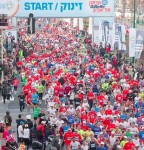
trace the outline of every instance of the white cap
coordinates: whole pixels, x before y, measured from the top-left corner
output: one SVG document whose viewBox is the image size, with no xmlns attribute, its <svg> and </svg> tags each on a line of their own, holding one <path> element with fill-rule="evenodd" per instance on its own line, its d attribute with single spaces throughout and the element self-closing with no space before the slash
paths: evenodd
<svg viewBox="0 0 144 150">
<path fill-rule="evenodd" d="M 111 134 L 115 134 L 114 130 L 113 132 L 112 130 Z"/>
<path fill-rule="evenodd" d="M 83 121 L 83 123 L 86 123 L 86 121 Z"/>
<path fill-rule="evenodd" d="M 64 122 L 62 119 L 61 123 L 63 124 Z"/>
<path fill-rule="evenodd" d="M 26 118 L 27 119 L 31 119 L 31 115 L 27 115 Z"/>
<path fill-rule="evenodd" d="M 118 148 L 122 148 L 119 144 L 117 147 Z"/>
<path fill-rule="evenodd" d="M 125 136 L 123 137 L 127 139 L 127 136 Z"/>
<path fill-rule="evenodd" d="M 0 122 L 2 124 L 4 124 L 4 121 L 2 119 Z"/>
<path fill-rule="evenodd" d="M 100 132 L 100 135 L 104 134 L 102 133 L 104 132 Z"/>
<path fill-rule="evenodd" d="M 42 121 L 41 124 L 46 124 L 46 121 Z"/>
<path fill-rule="evenodd" d="M 140 146 L 137 142 L 135 145 L 136 147 Z"/>
<path fill-rule="evenodd" d="M 102 144 L 104 144 L 104 142 L 99 143 Z"/>
</svg>

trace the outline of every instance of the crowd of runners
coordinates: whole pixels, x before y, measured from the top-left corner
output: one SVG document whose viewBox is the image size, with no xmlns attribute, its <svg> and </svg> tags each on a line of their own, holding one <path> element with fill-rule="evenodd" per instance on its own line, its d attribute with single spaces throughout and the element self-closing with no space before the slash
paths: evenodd
<svg viewBox="0 0 144 150">
<path fill-rule="evenodd" d="M 54 148 L 58 150 L 131 150 L 144 150 L 144 67 L 142 63 L 137 69 L 131 64 L 126 61 L 125 56 L 122 52 L 118 50 L 112 51 L 110 43 L 104 47 L 101 43 L 92 43 L 90 36 L 81 34 L 77 29 L 73 29 L 70 24 L 63 21 L 57 21 L 56 26 L 46 25 L 45 29 L 37 32 L 31 39 L 24 30 L 19 32 L 19 40 L 11 54 L 4 55 L 4 80 L 1 85 L 2 96 L 4 104 L 11 99 L 12 94 L 19 98 L 20 112 L 26 110 L 29 114 L 24 118 L 20 113 L 16 121 L 12 119 L 13 117 L 11 113 L 7 111 L 3 121 L 1 119 L 0 126 L 1 138 L 6 141 L 6 147 L 1 148 L 11 150 L 13 145 L 17 146 L 21 150 L 33 148 L 41 150 Z M 18 140 L 13 140 L 13 130 L 10 125 L 17 123 L 17 134 Z M 22 86 L 22 92 L 18 94 L 17 89 L 20 83 Z M 44 101 L 46 109 L 41 107 Z M 30 113 L 32 109 L 33 114 Z"/>
</svg>

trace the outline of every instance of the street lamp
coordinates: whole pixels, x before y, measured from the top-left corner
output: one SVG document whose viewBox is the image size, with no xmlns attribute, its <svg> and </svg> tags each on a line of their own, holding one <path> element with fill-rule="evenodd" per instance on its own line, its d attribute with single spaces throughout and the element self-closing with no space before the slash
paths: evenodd
<svg viewBox="0 0 144 150">
<path fill-rule="evenodd" d="M 133 23 L 133 28 L 137 27 L 136 26 L 136 21 L 135 23 L 136 17 L 136 0 L 134 0 L 134 16 L 133 20 L 134 18 Z"/>
</svg>

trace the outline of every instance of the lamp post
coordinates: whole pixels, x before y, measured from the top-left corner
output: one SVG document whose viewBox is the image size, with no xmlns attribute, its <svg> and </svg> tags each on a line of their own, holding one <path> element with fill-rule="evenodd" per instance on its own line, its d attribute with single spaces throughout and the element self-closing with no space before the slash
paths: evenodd
<svg viewBox="0 0 144 150">
<path fill-rule="evenodd" d="M 2 66 L 1 75 L 1 82 L 3 82 L 4 78 L 3 65 L 3 60 L 4 62 L 3 58 L 4 54 L 4 49 L 3 45 L 4 39 L 3 40 L 4 36 L 3 30 L 2 29 L 1 36 L 1 62 Z"/>
<path fill-rule="evenodd" d="M 133 7 L 134 11 L 133 24 L 133 28 L 137 27 L 136 26 L 136 21 L 135 23 L 136 17 L 136 0 L 134 0 L 134 4 Z M 132 61 L 134 64 L 134 68 L 135 66 L 135 57 L 136 56 L 132 57 Z"/>
<path fill-rule="evenodd" d="M 136 0 L 134 0 L 134 16 L 133 20 L 134 18 L 133 23 L 133 28 L 137 27 L 136 26 L 136 21 L 135 23 L 136 17 Z"/>
</svg>

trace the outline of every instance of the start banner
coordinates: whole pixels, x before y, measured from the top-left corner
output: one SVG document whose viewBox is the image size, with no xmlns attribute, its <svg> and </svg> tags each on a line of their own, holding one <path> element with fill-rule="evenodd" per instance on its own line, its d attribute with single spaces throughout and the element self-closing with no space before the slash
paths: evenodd
<svg viewBox="0 0 144 150">
<path fill-rule="evenodd" d="M 57 18 L 59 17 L 64 18 L 75 17 L 73 18 L 87 17 L 106 16 L 114 16 L 114 0 L 7 0 L 2 0 L 4 1 L 0 1 L 0 14 L 8 14 L 9 16 L 24 17 L 28 17 L 30 13 L 34 13 L 34 17 L 53 17 Z"/>
</svg>

